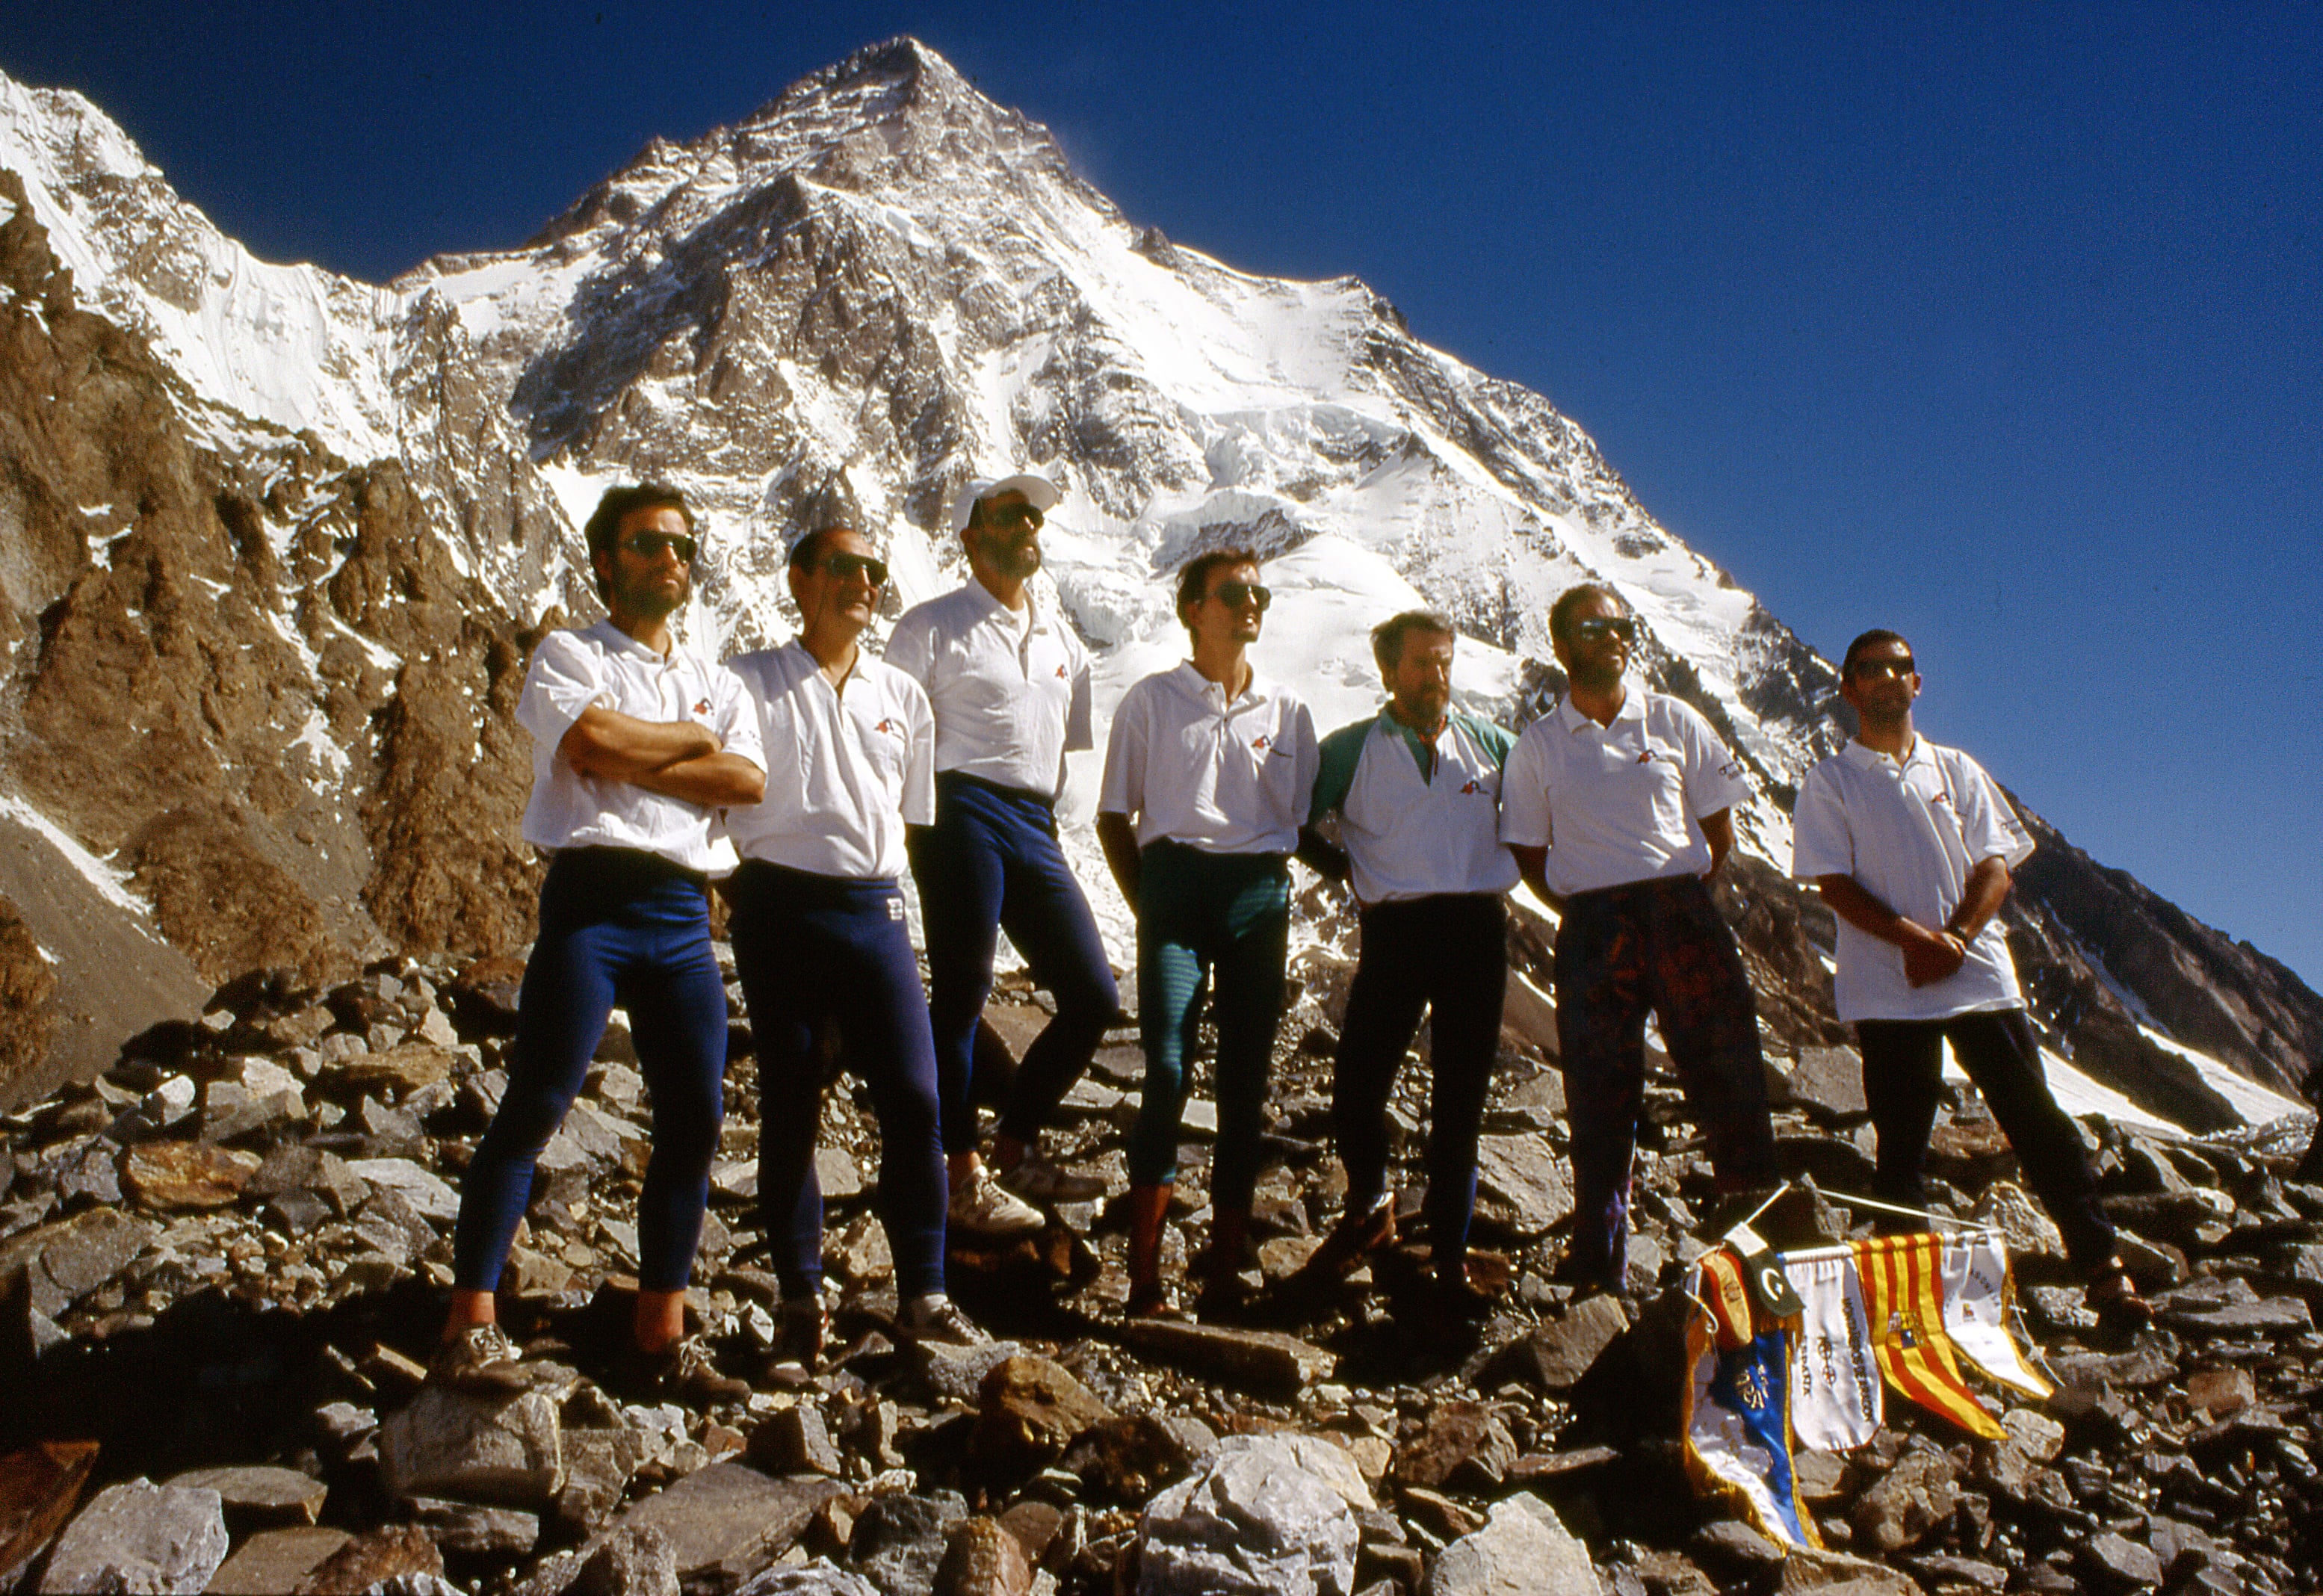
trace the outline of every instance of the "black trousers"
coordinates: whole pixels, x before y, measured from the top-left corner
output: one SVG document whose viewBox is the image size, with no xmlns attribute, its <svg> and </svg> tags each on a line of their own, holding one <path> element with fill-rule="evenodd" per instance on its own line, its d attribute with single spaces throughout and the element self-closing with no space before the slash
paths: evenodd
<svg viewBox="0 0 2323 1596">
<path fill-rule="evenodd" d="M 1866 1097 L 1878 1134 L 1878 1193 L 1883 1200 L 1911 1207 L 1925 1206 L 1924 1162 L 1940 1092 L 1942 1041 L 1950 1041 L 1954 1056 L 1981 1094 L 2019 1159 L 2026 1180 L 2058 1225 L 2073 1263 L 2085 1272 L 2096 1270 L 2112 1257 L 2116 1235 L 2099 1206 L 2095 1178 L 2076 1127 L 2053 1099 L 2045 1083 L 2034 1033 L 2023 1007 L 1959 1014 L 1942 1020 L 1857 1022 Z"/>
</svg>

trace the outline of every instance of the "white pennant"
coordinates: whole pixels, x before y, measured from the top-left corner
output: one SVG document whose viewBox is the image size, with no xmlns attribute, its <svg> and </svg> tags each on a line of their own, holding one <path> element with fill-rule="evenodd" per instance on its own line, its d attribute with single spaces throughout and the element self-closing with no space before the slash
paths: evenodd
<svg viewBox="0 0 2323 1596">
<path fill-rule="evenodd" d="M 1947 1236 L 1942 1254 L 1942 1317 L 1944 1328 L 1958 1351 L 1990 1379 L 2039 1399 L 2051 1396 L 2054 1390 L 2026 1362 L 2006 1326 L 2006 1287 L 2008 1269 L 2004 1248 L 1998 1237 L 1987 1234 Z"/>
<path fill-rule="evenodd" d="M 1859 1274 L 1850 1256 L 1784 1261 L 1785 1278 L 1804 1305 L 1799 1325 L 1792 1338 L 1790 1358 L 1794 1430 L 1803 1445 L 1824 1450 L 1846 1450 L 1868 1443 L 1878 1431 L 1884 1414 L 1883 1386 L 1873 1349 Z"/>
</svg>

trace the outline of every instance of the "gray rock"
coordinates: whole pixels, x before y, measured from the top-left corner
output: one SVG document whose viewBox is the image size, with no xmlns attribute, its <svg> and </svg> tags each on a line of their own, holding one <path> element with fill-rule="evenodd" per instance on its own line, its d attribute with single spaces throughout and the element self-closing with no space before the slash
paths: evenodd
<svg viewBox="0 0 2323 1596">
<path fill-rule="evenodd" d="M 381 1426 L 377 1444 L 384 1479 L 391 1491 L 402 1497 L 440 1496 L 530 1508 L 545 1506 L 556 1497 L 566 1481 L 557 1410 L 548 1394 L 536 1389 L 510 1398 L 487 1398 L 429 1385 Z"/>
<path fill-rule="evenodd" d="M 1867 1117 L 1869 1111 L 1863 1089 L 1860 1058 L 1854 1049 L 1846 1047 L 1807 1048 L 1801 1051 L 1789 1075 L 1789 1092 L 1793 1103 L 1823 1124 L 1837 1125 L 1850 1124 Z"/>
<path fill-rule="evenodd" d="M 629 1482 L 644 1458 L 645 1442 L 635 1431 L 627 1428 L 567 1427 L 560 1435 L 567 1480 L 555 1500 L 558 1520 L 573 1531 L 594 1531 L 622 1503 Z"/>
<path fill-rule="evenodd" d="M 1907 1451 L 1889 1471 L 1858 1497 L 1851 1515 L 1856 1546 L 1888 1555 L 1912 1546 L 1952 1513 L 1960 1500 L 1955 1470 L 1949 1458 L 1939 1452 Z"/>
<path fill-rule="evenodd" d="M 617 1530 L 584 1551 L 569 1591 L 571 1596 L 677 1596 L 681 1588 L 675 1552 L 666 1536 L 647 1527 Z"/>
<path fill-rule="evenodd" d="M 978 1400 L 981 1382 L 989 1371 L 1010 1357 L 1022 1354 L 1026 1349 L 1014 1341 L 1000 1341 L 979 1346 L 955 1346 L 930 1342 L 920 1343 L 921 1378 L 939 1402 L 973 1404 Z"/>
<path fill-rule="evenodd" d="M 413 1521 L 424 1527 L 441 1548 L 456 1553 L 516 1555 L 529 1553 L 539 1540 L 541 1523 L 539 1514 L 516 1509 L 417 1497 L 407 1503 Z"/>
<path fill-rule="evenodd" d="M 317 1522 L 328 1491 L 324 1481 L 295 1470 L 271 1466 L 251 1465 L 197 1469 L 172 1477 L 167 1483 L 171 1487 L 214 1490 L 219 1494 L 229 1527 L 241 1534 L 256 1527 L 310 1526 Z"/>
<path fill-rule="evenodd" d="M 2102 1588 L 2119 1589 L 2154 1586 L 2160 1582 L 2162 1570 L 2153 1550 L 2107 1531 L 2081 1541 L 2078 1546 L 2079 1560 Z"/>
<path fill-rule="evenodd" d="M 773 1415 L 749 1435 L 748 1461 L 769 1472 L 780 1474 L 811 1472 L 837 1476 L 842 1472 L 845 1461 L 831 1436 L 822 1408 L 803 1402 Z"/>
<path fill-rule="evenodd" d="M 457 1220 L 459 1206 L 457 1193 L 433 1171 L 408 1159 L 390 1158 L 353 1160 L 346 1165 L 347 1170 L 371 1186 L 393 1188 L 421 1217 L 444 1225 Z"/>
<path fill-rule="evenodd" d="M 891 1495 L 875 1499 L 856 1519 L 848 1549 L 849 1562 L 886 1596 L 929 1596 L 946 1549 L 950 1528 L 968 1517 L 966 1501 L 958 1492 L 940 1491 L 923 1495 Z"/>
<path fill-rule="evenodd" d="M 620 1528 L 654 1528 L 667 1537 L 680 1578 L 689 1591 L 728 1591 L 764 1568 L 791 1546 L 815 1510 L 840 1489 L 830 1480 L 774 1479 L 742 1463 L 727 1461 L 704 1466 L 656 1494 L 633 1504 L 616 1523 Z"/>
<path fill-rule="evenodd" d="M 1573 1200 L 1568 1167 L 1539 1135 L 1484 1135 L 1478 1141 L 1478 1175 L 1481 1212 L 1521 1234 L 1535 1234 L 1547 1230 L 1572 1213 Z"/>
<path fill-rule="evenodd" d="M 66 1596 L 84 1592 L 110 1592 L 124 1595 L 203 1591 L 228 1554 L 229 1537 L 218 1493 L 211 1490 L 161 1487 L 139 1478 L 104 1491 L 68 1526 L 52 1550 L 37 1588 L 41 1596 Z"/>
<path fill-rule="evenodd" d="M 837 1148 L 818 1148 L 815 1154 L 815 1169 L 822 1193 L 826 1201 L 843 1201 L 860 1196 L 865 1188 L 860 1166 L 857 1160 Z"/>
<path fill-rule="evenodd" d="M 209 1582 L 216 1591 L 242 1596 L 291 1596 L 310 1572 L 338 1552 L 352 1538 L 347 1531 L 331 1527 L 296 1527 L 259 1532 L 237 1546 Z"/>
<path fill-rule="evenodd" d="M 1585 1546 L 1567 1530 L 1552 1508 L 1530 1493 L 1520 1493 L 1494 1505 L 1483 1527 L 1452 1542 L 1436 1560 L 1424 1590 L 1427 1596 L 1563 1596 L 1571 1591 L 1593 1596 L 1599 1584 Z"/>
<path fill-rule="evenodd" d="M 857 1574 L 842 1569 L 822 1557 L 803 1565 L 769 1568 L 749 1581 L 736 1592 L 736 1596 L 881 1596 L 877 1587 Z"/>
<path fill-rule="evenodd" d="M 1285 1436 L 1233 1436 L 1219 1445 L 1193 1476 L 1153 1497 L 1142 1516 L 1139 1535 L 1138 1596 L 1347 1596 L 1353 1590 L 1360 1527 L 1345 1483 L 1307 1467 L 1318 1454 L 1294 1447 Z M 1341 1463 L 1366 1507 L 1372 1505 L 1351 1458 L 1340 1452 Z"/>
<path fill-rule="evenodd" d="M 1493 1364 L 1495 1380 L 1523 1379 L 1552 1393 L 1569 1391 L 1608 1345 L 1628 1329 L 1628 1318 L 1618 1299 L 1602 1295 L 1583 1299 L 1560 1318 L 1540 1325 L 1501 1353 Z"/>
<path fill-rule="evenodd" d="M 2177 1308 L 2167 1311 L 2162 1318 L 2172 1326 L 2217 1334 L 2256 1332 L 2270 1335 L 2299 1335 L 2313 1329 L 2313 1316 L 2306 1301 L 2297 1297 L 2282 1297 L 2250 1302 L 2229 1303 L 2209 1309 Z"/>
<path fill-rule="evenodd" d="M 1906 1574 L 1874 1561 L 1834 1550 L 1794 1549 L 1785 1561 L 1779 1596 L 1921 1596 L 1921 1586 Z"/>
<path fill-rule="evenodd" d="M 161 1234 L 159 1225 L 101 1206 L 27 1231 L 0 1243 L 0 1298 L 15 1296 L 21 1280 L 25 1301 L 37 1312 L 53 1317 L 114 1278 Z"/>
<path fill-rule="evenodd" d="M 2038 1202 L 2016 1184 L 2006 1181 L 1996 1183 L 1987 1190 L 1973 1211 L 1975 1220 L 2000 1230 L 2010 1256 L 2020 1262 L 2027 1259 L 2065 1261 L 2067 1254 L 2061 1231 Z"/>
</svg>

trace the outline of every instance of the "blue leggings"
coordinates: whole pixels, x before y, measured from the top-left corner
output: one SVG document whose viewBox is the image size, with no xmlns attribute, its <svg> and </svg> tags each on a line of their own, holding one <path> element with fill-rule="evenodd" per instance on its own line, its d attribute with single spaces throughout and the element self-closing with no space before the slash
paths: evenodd
<svg viewBox="0 0 2323 1596">
<path fill-rule="evenodd" d="M 1187 1086 L 1186 1065 L 1194 1051 L 1205 986 L 1215 980 L 1216 1080 L 1219 1128 L 1210 1190 L 1215 1207 L 1247 1210 L 1258 1176 L 1262 1114 L 1275 1035 L 1283 1005 L 1289 915 L 1288 874 L 1281 855 L 1214 855 L 1163 839 L 1143 849 L 1138 909 L 1140 1018 L 1145 1060 L 1140 1110 L 1128 1151 L 1131 1179 L 1141 1186 L 1172 1182 Z"/>
<path fill-rule="evenodd" d="M 1082 1074 L 1118 1007 L 1117 989 L 1094 916 L 1060 848 L 1052 806 L 1037 796 L 953 773 L 939 775 L 935 823 L 911 834 L 912 866 L 922 900 L 929 960 L 930 1011 L 937 1050 L 944 1149 L 954 1153 L 975 1150 L 977 1124 L 971 1099 L 977 1026 L 991 986 L 997 931 L 1004 930 L 1028 962 L 1033 984 L 1054 995 L 1058 1013 L 1025 1051 L 1004 1105 L 999 1132 L 1027 1145 L 1035 1142 L 1064 1095 Z"/>
<path fill-rule="evenodd" d="M 649 852 L 601 847 L 560 851 L 551 865 L 540 894 L 539 930 L 520 990 L 519 1024 L 501 1104 L 466 1170 L 454 1239 L 454 1285 L 464 1289 L 494 1290 L 528 1198 L 537 1157 L 577 1096 L 613 1005 L 625 1007 L 652 1104 L 652 1148 L 638 1210 L 639 1285 L 651 1291 L 684 1289 L 697 1247 L 722 1116 L 728 1016 L 724 989 L 710 939 L 704 880 Z"/>
<path fill-rule="evenodd" d="M 753 860 L 746 860 L 730 882 L 732 943 L 755 1037 L 760 1109 L 758 1203 L 776 1270 L 786 1297 L 816 1289 L 822 1279 L 822 1200 L 814 1163 L 822 1079 L 814 1044 L 822 1023 L 836 1019 L 844 1059 L 872 1087 L 882 1146 L 877 1203 L 893 1254 L 898 1293 L 904 1298 L 943 1290 L 947 1180 L 938 1133 L 937 1072 L 925 999 L 895 881 L 825 876 Z"/>
<path fill-rule="evenodd" d="M 1334 1114 L 1340 1153 L 1348 1178 L 1347 1215 L 1365 1214 L 1383 1197 L 1388 1152 L 1384 1109 L 1424 1009 L 1432 1005 L 1430 1055 L 1432 1079 L 1425 1220 L 1435 1260 L 1464 1260 L 1474 1200 L 1478 1139 L 1491 1072 L 1497 1053 L 1507 975 L 1504 904 L 1499 894 L 1440 894 L 1375 904 L 1361 913 L 1360 961 L 1350 987 L 1334 1076 Z"/>
</svg>

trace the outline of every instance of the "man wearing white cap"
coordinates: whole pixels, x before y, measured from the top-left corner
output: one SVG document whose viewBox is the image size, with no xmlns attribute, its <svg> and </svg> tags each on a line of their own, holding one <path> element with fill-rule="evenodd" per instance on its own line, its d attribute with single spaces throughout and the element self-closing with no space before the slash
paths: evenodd
<svg viewBox="0 0 2323 1596">
<path fill-rule="evenodd" d="M 935 718 L 936 811 L 932 825 L 913 829 L 910 859 L 922 900 L 931 978 L 930 996 L 951 1193 L 948 1221 L 952 1230 L 990 1235 L 1037 1230 L 1042 1216 L 1027 1201 L 1079 1201 L 1103 1195 L 1102 1183 L 1062 1171 L 1037 1156 L 1037 1138 L 1062 1096 L 1084 1070 L 1119 1005 L 1116 984 L 1094 917 L 1060 847 L 1054 805 L 1063 785 L 1066 753 L 1093 748 L 1089 659 L 1069 621 L 1033 591 L 1044 515 L 1062 499 L 1057 486 L 1038 475 L 970 480 L 956 496 L 951 519 L 968 555 L 972 579 L 953 592 L 914 607 L 899 620 L 884 656 L 925 689 Z M 1033 983 L 1054 995 L 1056 1015 L 1029 1047 L 1007 1092 L 994 1147 L 998 1180 L 981 1163 L 971 1090 L 977 1026 L 991 986 L 997 932 L 1004 930 L 1028 963 Z"/>
</svg>

